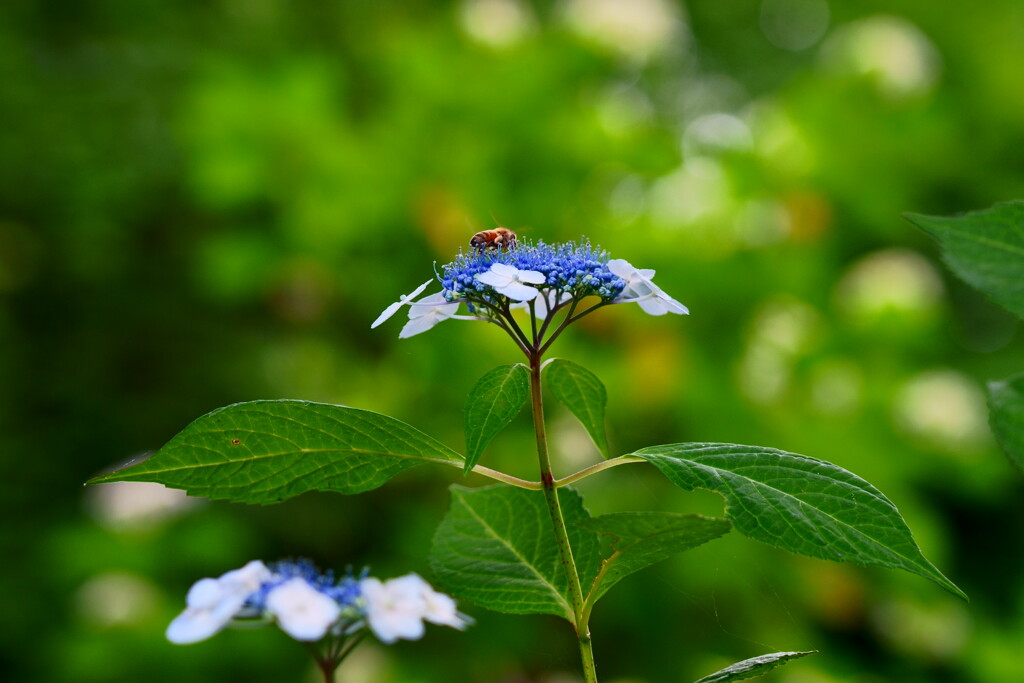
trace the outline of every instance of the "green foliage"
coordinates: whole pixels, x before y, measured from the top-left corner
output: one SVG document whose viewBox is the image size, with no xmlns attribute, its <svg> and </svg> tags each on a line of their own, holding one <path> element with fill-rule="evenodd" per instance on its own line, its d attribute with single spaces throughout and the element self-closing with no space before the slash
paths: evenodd
<svg viewBox="0 0 1024 683">
<path fill-rule="evenodd" d="M 1020 373 L 1000 381 L 993 381 L 988 383 L 988 392 L 990 412 L 990 425 L 998 441 L 1012 462 L 1019 468 L 1024 469 L 1024 373 Z"/>
<path fill-rule="evenodd" d="M 341 406 L 292 400 L 242 402 L 215 410 L 195 420 L 146 461 L 91 479 L 91 484 L 121 481 L 148 481 L 186 490 L 190 495 L 247 503 L 272 504 L 309 491 L 333 491 L 349 495 L 377 488 L 402 471 L 425 463 L 460 464 L 462 456 L 400 420 L 368 411 Z"/>
<path fill-rule="evenodd" d="M 832 464 L 804 456 L 764 447 L 708 443 L 688 443 L 644 448 L 632 454 L 650 462 L 675 484 L 686 490 L 700 488 L 717 492 L 726 499 L 726 514 L 740 533 L 777 547 L 808 556 L 836 561 L 901 569 L 925 577 L 966 600 L 966 595 L 925 559 L 896 507 L 879 491 L 861 478 Z"/>
<path fill-rule="evenodd" d="M 780 652 L 763 655 L 738 662 L 723 669 L 700 679 L 694 683 L 728 683 L 747 679 L 759 676 L 777 667 L 785 664 L 792 660 L 816 653 L 818 651 L 804 651 L 802 652 Z"/>
<path fill-rule="evenodd" d="M 529 398 L 529 371 L 522 363 L 497 367 L 485 374 L 474 386 L 467 398 L 464 410 L 464 421 L 467 450 L 464 470 L 467 474 L 475 466 L 487 445 L 499 433 L 517 416 Z"/>
<path fill-rule="evenodd" d="M 567 580 L 559 557 L 544 493 L 503 486 L 474 489 L 451 486 L 451 508 L 438 528 L 434 538 L 430 559 L 432 570 L 439 581 L 456 595 L 493 610 L 517 614 L 552 614 L 573 621 L 573 613 Z M 584 584 L 593 582 L 599 562 L 599 542 L 596 534 L 578 524 L 589 518 L 579 493 L 563 487 L 558 493 L 574 556 Z"/>
<path fill-rule="evenodd" d="M 609 548 L 597 578 L 592 586 L 584 586 L 585 590 L 589 589 L 588 601 L 594 602 L 624 577 L 678 553 L 695 547 L 727 533 L 732 525 L 727 520 L 695 515 L 686 515 L 658 512 L 628 512 L 604 515 L 579 522 L 580 526 L 609 538 Z"/>
<path fill-rule="evenodd" d="M 945 260 L 954 273 L 1020 318 L 1024 317 L 1024 201 L 1013 201 L 994 205 L 988 209 L 951 217 L 926 216 L 911 214 L 905 217 L 938 240 Z M 991 427 L 1004 452 L 1017 467 L 1024 468 L 1024 396 L 1022 390 L 1024 376 L 1019 374 L 1002 381 L 988 383 L 988 401 Z"/>
<path fill-rule="evenodd" d="M 907 214 L 906 218 L 938 240 L 945 260 L 951 269 L 961 278 L 1019 317 L 1024 317 L 1024 201 L 1014 201 L 995 205 L 988 209 L 953 217 L 942 217 Z"/>
<path fill-rule="evenodd" d="M 607 458 L 610 454 L 605 428 L 605 412 L 607 401 L 607 391 L 599 378 L 590 371 L 578 364 L 564 359 L 553 359 L 544 366 L 544 378 L 547 386 L 555 397 L 573 413 L 581 422 L 602 454 Z"/>
</svg>

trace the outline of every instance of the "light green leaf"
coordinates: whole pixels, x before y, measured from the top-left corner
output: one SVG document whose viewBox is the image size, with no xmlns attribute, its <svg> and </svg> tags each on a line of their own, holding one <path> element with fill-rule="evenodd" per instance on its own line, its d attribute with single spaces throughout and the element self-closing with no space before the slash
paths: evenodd
<svg viewBox="0 0 1024 683">
<path fill-rule="evenodd" d="M 933 236 L 940 244 L 945 261 L 958 276 L 1019 317 L 1024 317 L 1024 201 L 1014 201 L 995 205 L 989 209 L 952 217 L 941 217 L 906 214 L 908 220 Z"/>
<path fill-rule="evenodd" d="M 650 462 L 678 486 L 686 490 L 698 488 L 715 491 L 726 499 L 726 515 L 740 533 L 777 547 L 808 556 L 836 561 L 901 569 L 925 577 L 966 600 L 966 595 L 923 556 L 898 510 L 883 494 L 861 478 L 835 465 L 808 457 L 764 447 L 714 443 L 685 443 L 646 448 L 632 454 Z"/>
<path fill-rule="evenodd" d="M 625 576 L 665 559 L 672 555 L 695 547 L 729 532 L 732 524 L 726 520 L 701 516 L 658 512 L 628 512 L 604 515 L 579 522 L 580 526 L 610 538 L 610 552 L 602 564 L 602 568 L 592 587 L 584 585 L 584 590 L 591 590 L 587 601 L 594 602 Z"/>
<path fill-rule="evenodd" d="M 1010 460 L 1019 468 L 1024 469 L 1024 372 L 1000 381 L 993 381 L 988 384 L 988 399 L 990 410 L 990 422 L 993 433 Z"/>
<path fill-rule="evenodd" d="M 271 504 L 310 491 L 331 491 L 349 494 L 375 489 L 403 470 L 428 462 L 461 464 L 462 456 L 398 419 L 363 410 L 334 405 L 291 400 L 264 400 L 231 405 L 211 412 L 194 421 L 146 461 L 95 478 L 88 483 L 123 481 L 150 481 L 185 490 L 191 495 L 248 503 Z"/>
<path fill-rule="evenodd" d="M 529 370 L 521 364 L 515 364 L 498 367 L 485 374 L 475 385 L 468 396 L 464 411 L 464 419 L 467 450 L 464 472 L 468 473 L 476 464 L 489 442 L 515 418 L 529 398 Z"/>
<path fill-rule="evenodd" d="M 607 402 L 607 392 L 599 378 L 581 365 L 562 359 L 554 359 L 546 364 L 544 371 L 546 383 L 554 397 L 569 409 L 583 425 L 602 454 L 607 458 L 610 454 L 605 428 L 605 413 Z"/>
<path fill-rule="evenodd" d="M 473 489 L 451 486 L 451 508 L 436 531 L 430 557 L 431 567 L 440 584 L 457 596 L 496 611 L 519 614 L 537 613 L 558 615 L 572 622 L 573 609 L 543 492 L 502 486 Z M 568 488 L 560 488 L 558 493 L 575 560 L 584 585 L 592 584 L 599 562 L 599 541 L 595 534 L 576 525 L 589 517 L 577 492 Z"/>
<path fill-rule="evenodd" d="M 817 651 L 805 651 L 801 652 L 780 652 L 763 655 L 739 662 L 700 679 L 694 683 L 726 683 L 743 680 L 759 676 L 794 659 L 817 653 Z"/>
</svg>

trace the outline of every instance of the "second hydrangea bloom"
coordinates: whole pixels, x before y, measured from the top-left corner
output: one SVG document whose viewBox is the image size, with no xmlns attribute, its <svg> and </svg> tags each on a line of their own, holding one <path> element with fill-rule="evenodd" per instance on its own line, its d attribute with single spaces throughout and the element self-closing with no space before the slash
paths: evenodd
<svg viewBox="0 0 1024 683">
<path fill-rule="evenodd" d="M 419 575 L 411 574 L 384 582 L 372 577 L 355 578 L 348 575 L 337 581 L 331 572 L 321 573 L 307 560 L 280 562 L 268 566 L 257 560 L 218 578 L 200 579 L 189 591 L 184 612 L 172 621 L 167 630 L 167 638 L 175 644 L 188 644 L 207 639 L 238 619 L 252 623 L 275 623 L 286 633 L 298 641 L 315 642 L 329 636 L 347 636 L 367 626 L 383 643 L 390 644 L 399 639 L 418 639 L 424 634 L 423 621 L 462 629 L 471 621 L 456 611 L 456 604 L 449 596 L 435 591 Z"/>
</svg>

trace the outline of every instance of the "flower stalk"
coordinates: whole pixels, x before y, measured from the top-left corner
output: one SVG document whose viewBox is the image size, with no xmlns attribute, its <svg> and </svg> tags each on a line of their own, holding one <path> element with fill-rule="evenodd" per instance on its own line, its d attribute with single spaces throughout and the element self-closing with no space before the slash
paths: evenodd
<svg viewBox="0 0 1024 683">
<path fill-rule="evenodd" d="M 541 481 L 561 562 L 568 584 L 573 613 L 573 625 L 577 634 L 585 680 L 588 683 L 597 683 L 597 678 L 588 621 L 582 588 L 558 497 L 558 493 L 551 467 L 547 444 L 546 426 L 544 422 L 541 370 L 541 353 L 536 349 L 530 357 L 530 377 L 531 399 Z"/>
</svg>

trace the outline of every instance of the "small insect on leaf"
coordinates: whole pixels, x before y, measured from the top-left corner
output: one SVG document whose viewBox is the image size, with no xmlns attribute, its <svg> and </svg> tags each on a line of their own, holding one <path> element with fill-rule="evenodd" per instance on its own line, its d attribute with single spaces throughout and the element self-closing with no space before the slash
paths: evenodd
<svg viewBox="0 0 1024 683">
<path fill-rule="evenodd" d="M 231 444 L 236 446 L 241 444 L 241 440 L 236 438 L 232 439 L 231 440 Z"/>
</svg>

